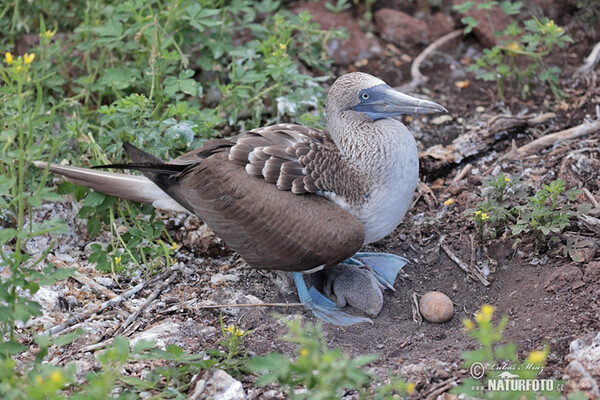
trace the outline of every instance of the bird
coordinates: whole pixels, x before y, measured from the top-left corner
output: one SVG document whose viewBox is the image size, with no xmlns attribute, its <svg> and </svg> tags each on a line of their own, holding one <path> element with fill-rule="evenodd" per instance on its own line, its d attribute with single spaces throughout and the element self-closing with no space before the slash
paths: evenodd
<svg viewBox="0 0 600 400">
<path fill-rule="evenodd" d="M 448 112 L 442 105 L 399 92 L 378 78 L 364 72 L 352 72 L 337 77 L 326 97 L 326 130 L 294 124 L 278 124 L 251 130 L 232 137 L 207 140 L 201 147 L 166 162 L 126 142 L 122 145 L 133 162 L 104 166 L 141 171 L 143 176 L 62 165 L 38 161 L 34 163 L 37 167 L 64 176 L 67 180 L 107 194 L 164 208 L 195 214 L 251 266 L 256 268 L 291 272 L 301 301 L 321 320 L 343 326 L 372 320 L 343 312 L 339 306 L 313 287 L 308 288 L 303 276 L 321 270 L 344 269 L 329 275 L 343 279 L 344 274 L 360 273 L 360 278 L 344 280 L 351 284 L 328 283 L 329 289 L 336 288 L 335 296 L 339 304 L 355 304 L 372 316 L 379 312 L 380 293 L 356 295 L 356 291 L 381 291 L 381 285 L 392 289 L 397 273 L 408 261 L 395 254 L 358 252 L 362 247 L 385 237 L 400 224 L 410 205 L 419 177 L 418 149 L 414 137 L 398 117 L 402 115 Z M 373 299 L 369 304 L 361 304 L 360 298 Z M 338 293 L 348 287 L 350 293 Z"/>
</svg>

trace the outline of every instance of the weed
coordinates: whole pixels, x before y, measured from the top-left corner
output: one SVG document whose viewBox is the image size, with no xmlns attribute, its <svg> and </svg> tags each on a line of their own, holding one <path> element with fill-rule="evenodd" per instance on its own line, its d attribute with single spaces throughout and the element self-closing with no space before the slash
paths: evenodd
<svg viewBox="0 0 600 400">
<path fill-rule="evenodd" d="M 261 357 L 254 358 L 248 362 L 248 368 L 256 373 L 262 374 L 256 382 L 257 386 L 262 386 L 277 382 L 291 399 L 337 399 L 346 390 L 356 390 L 365 398 L 372 383 L 377 377 L 363 368 L 376 359 L 377 355 L 365 355 L 352 359 L 339 349 L 331 350 L 327 348 L 320 325 L 307 324 L 303 326 L 297 321 L 284 321 L 288 327 L 288 334 L 281 339 L 296 344 L 295 356 L 291 359 L 279 353 L 274 353 Z M 394 392 L 406 393 L 410 394 L 414 389 L 414 384 L 397 380 L 380 388 L 373 394 L 373 398 L 384 398 Z"/>
<path fill-rule="evenodd" d="M 466 395 L 470 398 L 489 399 L 537 399 L 541 397 L 548 399 L 556 399 L 561 398 L 560 382 L 553 379 L 544 379 L 538 376 L 544 369 L 548 358 L 549 348 L 546 344 L 542 350 L 532 350 L 524 360 L 520 361 L 514 343 L 503 344 L 503 331 L 508 322 L 508 317 L 504 316 L 496 326 L 492 321 L 495 307 L 485 304 L 475 315 L 475 322 L 467 318 L 463 320 L 465 329 L 471 337 L 475 338 L 480 345 L 479 349 L 462 353 L 465 368 L 469 369 L 471 376 L 450 392 L 452 393 Z M 569 399 L 579 399 L 580 393 L 570 395 Z M 529 387 L 525 386 L 528 382 L 532 383 L 536 382 Z"/>
<path fill-rule="evenodd" d="M 527 234 L 532 234 L 538 246 L 558 243 L 564 255 L 569 255 L 574 261 L 581 259 L 580 250 L 592 244 L 586 240 L 579 241 L 567 236 L 566 244 L 561 243 L 560 235 L 569 224 L 570 219 L 580 214 L 588 213 L 590 209 L 590 204 L 581 204 L 576 208 L 568 203 L 575 200 L 580 191 L 573 189 L 566 190 L 565 181 L 560 178 L 543 187 L 533 197 L 526 197 L 528 187 L 523 184 L 519 178 L 510 178 L 503 173 L 485 182 L 482 194 L 484 199 L 477 204 L 475 208 L 466 210 L 465 214 L 475 225 L 478 249 L 478 253 L 486 254 L 486 246 L 489 241 L 495 239 L 499 233 L 508 228 L 515 238 L 515 248 Z"/>
<path fill-rule="evenodd" d="M 512 233 L 516 236 L 522 233 L 532 232 L 540 243 L 556 242 L 560 241 L 558 234 L 562 232 L 569 224 L 569 219 L 576 216 L 579 213 L 587 213 L 590 209 L 588 204 L 580 205 L 576 211 L 572 205 L 567 203 L 569 201 L 574 201 L 580 192 L 573 188 L 566 190 L 566 182 L 560 178 L 547 185 L 543 185 L 542 189 L 533 196 L 529 198 L 527 204 L 515 208 L 517 215 L 517 221 L 512 227 Z"/>
<path fill-rule="evenodd" d="M 502 31 L 497 31 L 493 25 L 491 15 L 496 7 L 500 7 L 507 15 L 515 15 L 520 13 L 522 3 L 509 1 L 485 1 L 476 5 L 474 1 L 468 1 L 452 7 L 463 15 L 475 7 L 476 10 L 485 10 L 490 26 L 496 37 L 502 38 L 497 45 L 489 49 L 484 49 L 483 54 L 469 69 L 477 72 L 477 77 L 483 80 L 496 82 L 500 98 L 504 99 L 506 83 L 514 82 L 524 99 L 530 93 L 532 83 L 538 79 L 546 84 L 552 91 L 556 98 L 564 97 L 560 87 L 559 80 L 560 68 L 546 65 L 545 57 L 549 55 L 556 46 L 562 48 L 567 43 L 573 43 L 572 39 L 563 29 L 547 18 L 538 19 L 534 17 L 524 21 L 521 27 L 515 20 Z M 470 33 L 480 22 L 473 17 L 465 16 L 461 20 L 465 25 L 464 34 Z"/>
</svg>

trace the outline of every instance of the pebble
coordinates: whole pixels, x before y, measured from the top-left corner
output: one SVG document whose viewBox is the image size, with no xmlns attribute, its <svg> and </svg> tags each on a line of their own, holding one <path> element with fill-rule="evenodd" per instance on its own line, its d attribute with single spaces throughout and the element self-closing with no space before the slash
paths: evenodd
<svg viewBox="0 0 600 400">
<path fill-rule="evenodd" d="M 421 314 L 426 321 L 434 323 L 443 323 L 448 321 L 452 318 L 454 310 L 453 309 L 453 304 L 449 297 L 443 293 L 434 291 L 432 291 L 425 294 L 420 300 L 419 305 Z"/>
</svg>

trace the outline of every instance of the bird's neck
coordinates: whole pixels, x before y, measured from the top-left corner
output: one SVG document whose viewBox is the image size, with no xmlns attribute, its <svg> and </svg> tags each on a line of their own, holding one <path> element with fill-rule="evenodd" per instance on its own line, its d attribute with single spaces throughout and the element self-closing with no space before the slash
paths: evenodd
<svg viewBox="0 0 600 400">
<path fill-rule="evenodd" d="M 342 154 L 354 163 L 363 171 L 368 173 L 374 178 L 385 179 L 397 169 L 402 167 L 403 159 L 416 152 L 416 144 L 412 135 L 404 125 L 399 121 L 391 118 L 387 118 L 374 121 L 364 114 L 348 111 L 354 115 L 349 116 L 342 113 L 332 115 L 328 121 L 328 129 L 332 139 Z M 336 123 L 342 119 L 344 123 Z"/>
</svg>

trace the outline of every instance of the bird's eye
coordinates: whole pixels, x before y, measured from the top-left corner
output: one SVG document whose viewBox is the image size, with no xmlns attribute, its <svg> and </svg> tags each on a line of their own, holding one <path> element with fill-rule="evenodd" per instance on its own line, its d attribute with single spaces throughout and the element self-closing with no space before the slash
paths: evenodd
<svg viewBox="0 0 600 400">
<path fill-rule="evenodd" d="M 362 93 L 361 96 L 362 99 L 365 100 L 369 99 L 369 94 L 367 93 Z"/>
</svg>

